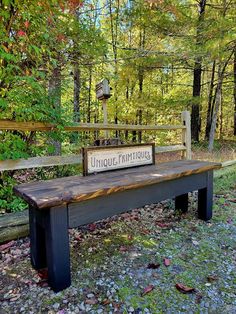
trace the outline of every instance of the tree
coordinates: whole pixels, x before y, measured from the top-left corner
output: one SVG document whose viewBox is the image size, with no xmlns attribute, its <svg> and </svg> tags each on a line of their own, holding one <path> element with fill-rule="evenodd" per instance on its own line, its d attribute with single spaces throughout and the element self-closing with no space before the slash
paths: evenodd
<svg viewBox="0 0 236 314">
<path fill-rule="evenodd" d="M 204 27 L 204 19 L 206 4 L 206 0 L 200 0 L 199 3 L 199 15 L 197 24 L 196 41 L 196 52 L 197 54 L 195 60 L 193 74 L 193 100 L 191 116 L 191 131 L 192 139 L 197 142 L 199 141 L 200 123 L 200 106 L 201 86 L 202 64 L 202 56 L 200 51 L 199 53 L 199 47 L 201 50 L 202 46 L 201 48 L 203 41 L 203 33 L 202 31 Z"/>
</svg>

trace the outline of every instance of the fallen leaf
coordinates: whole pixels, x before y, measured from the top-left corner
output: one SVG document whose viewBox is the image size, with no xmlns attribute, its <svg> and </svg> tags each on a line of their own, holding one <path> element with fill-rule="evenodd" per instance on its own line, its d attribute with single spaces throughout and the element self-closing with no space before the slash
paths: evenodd
<svg viewBox="0 0 236 314">
<path fill-rule="evenodd" d="M 227 223 L 230 224 L 232 224 L 233 221 L 232 218 L 228 218 L 230 219 L 227 219 Z"/>
<path fill-rule="evenodd" d="M 158 269 L 160 266 L 160 264 L 150 263 L 149 263 L 147 267 L 149 269 Z"/>
<path fill-rule="evenodd" d="M 92 298 L 90 299 L 86 299 L 85 303 L 90 305 L 94 305 L 98 303 L 98 300 L 96 298 Z"/>
<path fill-rule="evenodd" d="M 170 266 L 171 262 L 170 259 L 166 258 L 164 260 L 164 264 L 166 267 Z"/>
<path fill-rule="evenodd" d="M 160 222 L 157 222 L 156 225 L 162 228 L 166 228 L 169 227 L 169 224 Z"/>
<path fill-rule="evenodd" d="M 150 234 L 150 231 L 146 229 L 142 229 L 140 233 L 145 235 Z"/>
<path fill-rule="evenodd" d="M 18 294 L 16 295 L 15 295 L 12 297 L 10 299 L 11 302 L 14 301 L 18 300 L 21 296 L 22 295 Z"/>
<path fill-rule="evenodd" d="M 48 278 L 48 270 L 46 269 L 42 269 L 38 271 L 38 276 L 43 280 L 47 280 Z"/>
<path fill-rule="evenodd" d="M 96 227 L 97 227 L 95 223 L 91 223 L 93 224 L 89 224 L 88 227 L 89 231 L 95 231 Z"/>
<path fill-rule="evenodd" d="M 183 293 L 192 293 L 196 290 L 194 288 L 186 286 L 180 283 L 178 283 L 175 285 L 178 290 Z"/>
<path fill-rule="evenodd" d="M 111 303 L 111 301 L 107 299 L 104 299 L 102 302 L 103 305 L 107 305 Z"/>
<path fill-rule="evenodd" d="M 128 250 L 127 246 L 121 246 L 119 249 L 120 252 L 127 252 Z"/>
<path fill-rule="evenodd" d="M 130 241 L 134 240 L 133 239 L 133 236 L 132 235 L 128 235 L 127 239 Z"/>
<path fill-rule="evenodd" d="M 81 234 L 78 234 L 73 237 L 78 241 L 82 241 L 83 239 Z"/>
<path fill-rule="evenodd" d="M 207 278 L 207 279 L 209 282 L 213 282 L 219 279 L 219 277 L 213 275 L 209 275 Z"/>
<path fill-rule="evenodd" d="M 152 285 L 150 285 L 145 288 L 144 289 L 141 295 L 142 296 L 143 296 L 151 292 L 154 288 L 154 286 Z"/>
<path fill-rule="evenodd" d="M 5 244 L 1 245 L 0 246 L 0 252 L 2 252 L 13 246 L 15 243 L 15 241 L 11 240 L 13 241 L 11 241 Z"/>
<path fill-rule="evenodd" d="M 37 286 L 44 287 L 48 287 L 48 282 L 43 280 L 39 282 L 38 281 Z"/>
</svg>

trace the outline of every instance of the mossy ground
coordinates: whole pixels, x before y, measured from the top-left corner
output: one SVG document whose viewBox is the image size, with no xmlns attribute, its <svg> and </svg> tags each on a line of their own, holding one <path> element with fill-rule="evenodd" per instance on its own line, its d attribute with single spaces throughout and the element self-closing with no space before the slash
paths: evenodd
<svg viewBox="0 0 236 314">
<path fill-rule="evenodd" d="M 184 215 L 174 212 L 173 202 L 169 201 L 135 210 L 128 214 L 124 214 L 81 229 L 74 229 L 70 232 L 71 240 L 72 286 L 59 294 L 55 294 L 46 288 L 36 287 L 36 293 L 44 295 L 41 301 L 25 308 L 27 313 L 31 309 L 33 313 L 59 313 L 100 313 L 236 313 L 236 196 L 236 167 L 232 166 L 216 172 L 215 185 L 214 210 L 213 219 L 207 223 L 196 219 L 196 194 L 190 197 L 190 211 Z M 16 272 L 26 279 L 32 275 L 32 269 L 26 273 L 26 269 L 30 268 L 29 261 L 24 259 L 16 265 L 10 265 L 6 274 L 10 285 L 14 284 L 14 278 L 9 279 L 12 272 Z M 175 288 L 177 283 L 194 288 L 195 292 L 188 294 L 183 294 Z M 4 308 L 7 313 L 11 313 L 9 309 L 17 309 L 18 305 L 10 302 Z M 24 299 L 33 298 L 29 288 L 26 292 Z M 163 264 L 164 258 L 168 258 L 171 263 L 168 267 Z M 156 269 L 147 268 L 149 264 L 161 265 Z M 153 286 L 153 290 L 145 294 L 145 287 Z M 23 292 L 25 284 L 18 282 L 18 286 Z M 88 299 L 89 294 L 93 295 L 92 299 Z M 96 304 L 91 304 L 90 300 Z"/>
</svg>

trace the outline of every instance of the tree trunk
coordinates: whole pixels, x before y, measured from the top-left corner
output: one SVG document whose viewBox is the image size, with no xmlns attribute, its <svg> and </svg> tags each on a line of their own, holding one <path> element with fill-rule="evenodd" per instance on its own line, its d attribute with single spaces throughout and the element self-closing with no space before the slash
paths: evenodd
<svg viewBox="0 0 236 314">
<path fill-rule="evenodd" d="M 214 60 L 212 68 L 212 72 L 210 86 L 209 94 L 208 99 L 208 106 L 206 122 L 205 136 L 205 140 L 209 140 L 209 136 L 211 124 L 212 116 L 213 97 L 214 84 L 215 74 L 215 67 L 216 63 L 215 60 Z"/>
<path fill-rule="evenodd" d="M 140 66 L 138 75 L 139 81 L 139 96 L 141 99 L 141 96 L 143 92 L 143 86 L 144 74 L 143 67 L 142 69 Z M 139 109 L 137 110 L 138 124 L 142 124 L 142 109 Z M 138 142 L 141 143 L 142 139 L 142 131 L 138 131 Z"/>
<path fill-rule="evenodd" d="M 74 109 L 73 113 L 74 113 L 73 117 L 73 121 L 76 122 L 80 122 L 80 100 L 81 82 L 81 72 L 78 64 L 77 62 L 74 66 Z"/>
<path fill-rule="evenodd" d="M 233 133 L 235 137 L 236 135 L 236 46 L 234 49 L 234 133 Z"/>
<path fill-rule="evenodd" d="M 193 99 L 191 117 L 191 130 L 192 138 L 194 141 L 199 142 L 200 122 L 200 105 L 201 85 L 202 63 L 202 57 L 198 55 L 195 59 L 194 69 L 193 76 Z M 199 14 L 197 30 L 196 41 L 196 46 L 197 48 L 201 46 L 202 44 L 202 33 L 204 17 L 205 12 L 206 0 L 200 0 L 199 5 Z"/>
<path fill-rule="evenodd" d="M 142 96 L 143 91 L 144 73 L 144 69 L 142 65 L 140 65 L 138 70 L 138 74 L 139 90 L 139 98 L 143 97 Z M 145 28 L 142 30 L 140 30 L 140 40 L 139 47 L 142 49 L 146 48 L 145 47 Z M 138 124 L 142 124 L 142 109 L 139 109 L 137 112 Z M 138 142 L 141 143 L 142 139 L 142 131 L 138 131 Z"/>
<path fill-rule="evenodd" d="M 221 103 L 221 93 L 223 78 L 223 76 L 221 72 L 221 64 L 219 64 L 218 75 L 218 81 L 216 89 L 216 93 L 215 106 L 212 117 L 211 130 L 210 128 L 209 141 L 208 149 L 211 153 L 213 149 L 213 148 L 215 132 L 217 120 L 218 113 Z"/>
<path fill-rule="evenodd" d="M 216 125 L 218 114 L 218 113 L 221 103 L 222 87 L 224 75 L 226 68 L 234 52 L 235 51 L 232 51 L 229 56 L 227 60 L 223 64 L 221 60 L 219 60 L 218 73 L 218 81 L 216 89 L 215 104 L 214 110 L 212 116 L 212 122 L 209 137 L 209 141 L 208 150 L 211 152 L 213 149 L 214 140 Z"/>
<path fill-rule="evenodd" d="M 92 69 L 90 66 L 89 71 L 89 81 L 88 96 L 88 103 L 87 118 L 87 122 L 90 123 L 91 121 L 91 94 L 92 78 Z"/>
<path fill-rule="evenodd" d="M 114 91 L 115 107 L 115 112 L 114 121 L 116 125 L 118 122 L 118 106 L 117 102 L 118 98 L 117 92 L 118 93 L 117 83 L 118 69 L 118 64 L 117 60 L 118 52 L 117 50 L 118 36 L 119 17 L 120 13 L 120 0 L 116 0 L 117 5 L 116 8 L 116 13 L 113 13 L 112 10 L 114 7 L 114 2 L 113 4 L 111 0 L 109 1 L 109 5 L 110 25 L 112 47 L 114 59 L 114 74 L 115 78 L 114 87 L 113 93 Z M 115 130 L 116 138 L 118 137 L 118 132 L 119 131 Z"/>
<path fill-rule="evenodd" d="M 221 88 L 221 98 L 220 109 L 219 124 L 220 128 L 219 126 L 219 139 L 222 140 L 223 138 L 223 92 Z"/>
<path fill-rule="evenodd" d="M 60 114 L 61 106 L 61 67 L 59 57 L 57 66 L 53 69 L 52 74 L 49 80 L 49 84 L 48 91 L 49 96 L 52 101 L 53 107 L 58 114 Z M 52 138 L 50 141 L 51 143 L 54 147 L 54 151 L 53 155 L 61 155 L 61 144 L 60 140 L 54 139 Z"/>
</svg>

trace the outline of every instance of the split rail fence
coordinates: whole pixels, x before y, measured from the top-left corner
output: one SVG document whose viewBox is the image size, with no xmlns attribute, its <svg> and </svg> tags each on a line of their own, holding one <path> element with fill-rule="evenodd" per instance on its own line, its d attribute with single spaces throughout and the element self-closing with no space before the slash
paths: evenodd
<svg viewBox="0 0 236 314">
<path fill-rule="evenodd" d="M 182 158 L 191 159 L 191 137 L 190 114 L 187 110 L 181 113 L 181 123 L 178 125 L 137 125 L 115 124 L 108 124 L 98 123 L 94 124 L 90 123 L 79 123 L 64 127 L 62 131 L 73 132 L 105 130 L 141 131 L 155 131 L 178 130 L 182 130 L 182 142 L 176 145 L 156 146 L 155 151 L 156 153 L 175 152 L 182 152 Z M 56 156 L 31 157 L 26 159 L 6 160 L 0 160 L 0 171 L 27 169 L 40 167 L 80 164 L 82 163 L 82 157 L 80 153 L 79 155 Z M 33 122 L 19 122 L 7 120 L 0 120 L 0 130 L 9 131 L 30 131 L 41 132 L 56 131 L 58 126 L 49 123 Z"/>
</svg>

